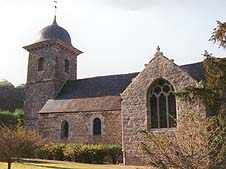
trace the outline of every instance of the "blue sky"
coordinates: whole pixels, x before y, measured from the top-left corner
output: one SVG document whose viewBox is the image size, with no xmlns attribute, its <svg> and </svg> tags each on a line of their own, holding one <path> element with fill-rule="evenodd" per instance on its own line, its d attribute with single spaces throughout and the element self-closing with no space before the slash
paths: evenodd
<svg viewBox="0 0 226 169">
<path fill-rule="evenodd" d="M 225 56 L 225 50 L 217 48 L 219 47 L 208 40 L 211 34 L 212 30 L 216 25 L 216 20 L 226 21 L 226 1 L 220 0 L 216 1 L 212 0 L 111 0 L 59 0 L 57 15 L 58 24 L 68 30 L 71 35 L 73 46 L 85 52 L 78 57 L 78 77 L 81 78 L 103 75 L 126 73 L 140 71 L 144 68 L 144 64 L 148 62 L 152 57 L 155 51 L 156 46 L 159 45 L 165 56 L 171 59 L 174 59 L 176 64 L 186 64 L 203 60 L 202 54 L 205 49 L 217 56 Z M 53 4 L 52 0 L 0 0 L 0 19 L 1 23 L 0 32 L 0 39 L 1 49 L 0 60 L 0 79 L 6 79 L 17 85 L 26 82 L 28 53 L 22 47 L 30 44 L 35 41 L 38 31 L 44 27 L 52 23 L 54 12 Z"/>
</svg>

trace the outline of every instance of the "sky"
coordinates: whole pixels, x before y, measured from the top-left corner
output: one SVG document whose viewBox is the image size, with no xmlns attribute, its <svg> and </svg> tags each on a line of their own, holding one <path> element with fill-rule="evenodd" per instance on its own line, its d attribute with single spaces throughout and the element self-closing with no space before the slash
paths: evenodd
<svg viewBox="0 0 226 169">
<path fill-rule="evenodd" d="M 215 56 L 225 56 L 225 51 L 208 40 L 210 37 L 217 20 L 222 21 L 226 21 L 226 1 L 224 0 L 206 0 L 98 0 L 58 0 L 57 20 L 58 24 L 67 30 L 71 37 L 73 46 L 84 52 L 84 53 L 78 56 L 78 78 L 83 78 L 106 75 L 127 73 L 141 71 L 144 69 L 144 65 L 150 61 L 159 45 L 164 55 L 170 59 L 174 59 L 175 63 L 179 65 L 202 61 L 203 59 L 202 53 L 206 49 Z M 42 28 L 52 23 L 54 14 L 54 5 L 52 0 L 0 0 L 0 80 L 5 79 L 11 82 L 16 86 L 26 82 L 28 57 L 28 52 L 21 47 L 34 43 L 38 33 Z"/>
</svg>

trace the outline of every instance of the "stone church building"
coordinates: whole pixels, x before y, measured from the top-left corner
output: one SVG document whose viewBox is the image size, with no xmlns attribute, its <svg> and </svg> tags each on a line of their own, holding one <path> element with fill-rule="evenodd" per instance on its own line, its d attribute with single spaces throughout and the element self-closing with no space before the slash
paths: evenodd
<svg viewBox="0 0 226 169">
<path fill-rule="evenodd" d="M 174 119 L 178 118 L 186 111 L 189 105 L 176 97 L 175 93 L 181 91 L 184 87 L 192 85 L 197 86 L 201 84 L 199 82 L 205 79 L 205 72 L 201 62 L 197 63 L 180 66 L 176 65 L 173 60 L 170 60 L 161 53 L 159 48 L 144 69 L 139 72 L 124 74 L 104 76 L 82 79 L 77 79 L 77 58 L 82 52 L 73 46 L 68 32 L 57 24 L 55 16 L 53 23 L 40 31 L 36 42 L 30 45 L 24 47 L 29 53 L 28 69 L 27 76 L 25 108 L 25 123 L 26 127 L 38 131 L 42 136 L 52 142 L 96 144 L 96 143 L 111 144 L 118 144 L 122 145 L 125 164 L 144 164 L 143 156 L 139 148 L 141 142 L 140 131 L 144 129 L 155 132 L 160 131 L 163 129 L 176 130 L 177 125 Z M 194 111 L 202 111 L 202 107 L 198 104 L 192 106 Z"/>
</svg>

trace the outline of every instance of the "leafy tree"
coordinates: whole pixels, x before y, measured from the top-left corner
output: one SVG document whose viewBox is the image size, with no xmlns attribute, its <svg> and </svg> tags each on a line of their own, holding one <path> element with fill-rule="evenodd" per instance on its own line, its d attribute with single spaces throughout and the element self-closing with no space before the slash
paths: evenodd
<svg viewBox="0 0 226 169">
<path fill-rule="evenodd" d="M 11 169 L 11 164 L 16 161 L 20 160 L 21 158 L 25 158 L 32 157 L 34 153 L 35 150 L 40 147 L 41 143 L 39 138 L 36 133 L 32 131 L 28 131 L 19 125 L 15 128 L 3 127 L 0 128 L 0 161 L 9 163 L 8 164 L 8 169 Z"/>
<path fill-rule="evenodd" d="M 15 88 L 14 85 L 6 80 L 2 80 L 1 82 L 0 80 L 0 110 L 4 110 L 15 111 L 15 109 L 22 109 L 23 107 L 25 96 L 25 85 L 20 85 Z"/>
<path fill-rule="evenodd" d="M 212 35 L 209 40 L 219 44 L 219 47 L 221 47 L 225 48 L 226 46 L 226 22 L 223 22 L 217 21 L 217 27 L 213 29 L 213 31 Z"/>
<path fill-rule="evenodd" d="M 4 78 L 1 82 L 0 80 L 0 86 L 5 86 L 9 87 L 14 88 L 14 85 L 10 82 L 5 79 Z"/>
<path fill-rule="evenodd" d="M 176 132 L 170 131 L 164 131 L 155 133 L 151 132 L 143 131 L 144 136 L 145 140 L 142 144 L 143 151 L 147 154 L 149 162 L 151 166 L 163 169 L 175 168 L 182 169 L 204 169 L 208 168 L 209 162 L 208 139 L 210 133 L 206 130 L 206 126 L 212 123 L 207 118 L 203 117 L 199 114 L 186 114 L 176 123 L 180 126 Z"/>
</svg>

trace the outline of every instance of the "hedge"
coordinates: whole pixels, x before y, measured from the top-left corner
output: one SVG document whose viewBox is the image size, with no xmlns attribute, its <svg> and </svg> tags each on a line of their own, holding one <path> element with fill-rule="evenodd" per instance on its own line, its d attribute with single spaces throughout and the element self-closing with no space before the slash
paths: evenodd
<svg viewBox="0 0 226 169">
<path fill-rule="evenodd" d="M 18 122 L 22 124 L 23 122 L 24 113 L 21 109 L 17 109 L 13 112 L 7 111 L 0 111 L 0 126 L 14 127 L 15 126 L 19 123 Z"/>
<path fill-rule="evenodd" d="M 48 144 L 43 146 L 38 150 L 36 154 L 36 158 L 46 159 L 53 160 L 64 160 L 78 162 L 84 163 L 99 164 L 107 163 L 114 164 L 121 162 L 122 162 L 122 151 L 120 146 L 116 145 L 110 145 L 98 144 L 94 145 L 78 144 Z"/>
<path fill-rule="evenodd" d="M 47 145 L 43 145 L 36 153 L 36 155 L 38 158 L 52 160 L 64 160 L 64 155 L 63 151 L 64 151 L 66 145 L 62 144 L 45 144 Z"/>
</svg>

